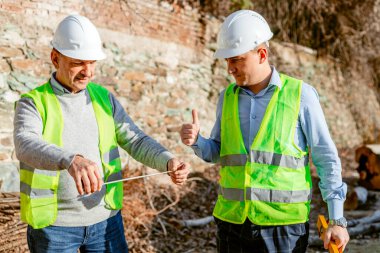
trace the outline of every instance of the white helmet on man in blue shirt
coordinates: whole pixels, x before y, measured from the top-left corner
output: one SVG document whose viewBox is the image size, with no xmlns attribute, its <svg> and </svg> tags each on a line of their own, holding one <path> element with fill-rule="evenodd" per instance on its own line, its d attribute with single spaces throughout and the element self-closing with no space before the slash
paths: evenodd
<svg viewBox="0 0 380 253">
<path fill-rule="evenodd" d="M 234 57 L 245 53 L 255 48 L 261 44 L 270 40 L 273 36 L 269 26 L 265 19 L 259 13 L 249 10 L 239 10 L 229 15 L 223 23 L 220 31 L 218 35 L 217 46 L 218 48 L 214 55 L 214 58 L 225 58 L 223 59 Z"/>
</svg>

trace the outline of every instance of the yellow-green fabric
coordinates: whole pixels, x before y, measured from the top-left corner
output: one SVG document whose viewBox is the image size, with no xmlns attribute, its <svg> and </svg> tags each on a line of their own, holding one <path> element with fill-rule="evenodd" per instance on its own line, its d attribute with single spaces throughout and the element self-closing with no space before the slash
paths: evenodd
<svg viewBox="0 0 380 253">
<path fill-rule="evenodd" d="M 248 217 L 252 223 L 260 225 L 286 225 L 307 222 L 310 209 L 311 191 L 312 184 L 308 162 L 308 152 L 302 151 L 294 142 L 294 136 L 299 112 L 302 81 L 281 74 L 282 86 L 276 88 L 267 108 L 258 132 L 249 150 L 245 148 L 240 126 L 238 102 L 240 88 L 233 83 L 225 90 L 222 113 L 221 126 L 221 147 L 220 154 L 222 167 L 220 171 L 219 192 L 218 199 L 213 213 L 217 218 L 231 223 L 242 224 Z"/>
<path fill-rule="evenodd" d="M 45 227 L 54 223 L 57 216 L 57 193 L 59 178 L 59 171 L 44 170 L 30 167 L 21 162 L 20 173 L 20 190 L 21 212 L 21 219 L 36 229 Z M 105 159 L 108 153 L 117 148 L 117 144 L 114 120 L 112 116 L 112 106 L 110 102 L 107 90 L 99 85 L 90 82 L 87 87 L 91 98 L 99 130 L 99 146 L 105 181 L 110 177 L 120 174 L 121 168 L 121 164 L 119 156 L 109 161 Z M 42 136 L 45 141 L 56 145 L 62 147 L 63 118 L 61 108 L 58 100 L 52 89 L 50 82 L 48 82 L 20 97 L 27 97 L 32 99 L 41 117 L 43 125 L 43 131 Z M 106 207 L 110 209 L 122 209 L 123 189 L 122 183 L 114 183 L 107 186 L 105 198 Z"/>
</svg>

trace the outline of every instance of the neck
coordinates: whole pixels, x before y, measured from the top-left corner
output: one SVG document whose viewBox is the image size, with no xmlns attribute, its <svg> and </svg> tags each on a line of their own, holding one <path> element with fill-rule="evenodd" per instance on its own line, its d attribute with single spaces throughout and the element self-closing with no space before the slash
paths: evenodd
<svg viewBox="0 0 380 253">
<path fill-rule="evenodd" d="M 60 77 L 57 73 L 57 71 L 54 76 L 55 80 L 63 87 L 69 91 L 71 93 L 77 93 L 81 91 L 82 90 L 76 89 L 65 84 L 64 83 Z"/>
<path fill-rule="evenodd" d="M 270 66 L 268 65 L 263 69 L 261 77 L 259 79 L 260 81 L 254 84 L 247 86 L 247 88 L 253 92 L 255 94 L 259 93 L 259 92 L 267 87 L 271 78 L 272 72 L 272 70 Z"/>
</svg>

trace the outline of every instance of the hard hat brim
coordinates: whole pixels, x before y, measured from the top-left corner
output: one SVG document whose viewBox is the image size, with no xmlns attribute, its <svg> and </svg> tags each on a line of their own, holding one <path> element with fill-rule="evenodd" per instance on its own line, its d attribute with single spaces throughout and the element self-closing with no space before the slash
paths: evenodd
<svg viewBox="0 0 380 253">
<path fill-rule="evenodd" d="M 79 52 L 74 52 L 70 50 L 60 50 L 59 52 L 68 57 L 80 60 L 85 60 L 89 61 L 98 60 L 102 60 L 106 58 L 106 54 L 105 54 L 102 52 L 98 52 L 94 53 L 94 51 L 83 52 L 77 53 Z"/>
<path fill-rule="evenodd" d="M 106 58 L 106 54 L 104 52 L 96 50 L 81 50 L 80 52 L 72 50 L 64 50 L 55 48 L 57 51 L 66 56 L 74 59 L 90 61 L 96 60 L 96 61 L 105 59 Z"/>
<path fill-rule="evenodd" d="M 214 59 L 218 59 L 217 58 L 221 59 L 225 59 L 238 56 L 246 53 L 255 48 L 250 47 L 249 48 L 245 48 L 229 49 L 218 49 L 214 54 Z"/>
</svg>

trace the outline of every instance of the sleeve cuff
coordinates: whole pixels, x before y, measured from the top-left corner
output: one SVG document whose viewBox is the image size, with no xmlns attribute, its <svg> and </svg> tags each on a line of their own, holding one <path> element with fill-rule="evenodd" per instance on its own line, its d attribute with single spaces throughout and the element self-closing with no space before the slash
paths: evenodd
<svg viewBox="0 0 380 253">
<path fill-rule="evenodd" d="M 78 154 L 65 154 L 65 155 L 62 160 L 62 165 L 60 169 L 62 170 L 69 169 L 75 157 L 75 156 L 79 156 L 83 157 L 82 155 Z"/>
<path fill-rule="evenodd" d="M 171 153 L 169 151 L 165 151 L 160 155 L 161 157 L 157 165 L 158 165 L 158 167 L 157 169 L 162 172 L 167 171 L 167 165 L 168 161 L 176 157 Z"/>
<path fill-rule="evenodd" d="M 332 199 L 327 201 L 329 215 L 329 219 L 338 219 L 343 217 L 344 216 L 343 212 L 344 206 L 344 200 Z"/>
</svg>

